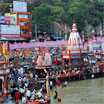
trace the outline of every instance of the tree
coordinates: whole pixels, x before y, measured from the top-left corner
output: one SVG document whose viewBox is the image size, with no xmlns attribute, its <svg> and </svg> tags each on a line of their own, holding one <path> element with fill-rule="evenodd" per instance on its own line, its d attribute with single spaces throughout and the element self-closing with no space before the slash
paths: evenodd
<svg viewBox="0 0 104 104">
<path fill-rule="evenodd" d="M 86 0 L 81 0 L 83 1 L 79 0 L 71 0 L 68 5 L 68 11 L 67 9 L 68 13 L 68 20 L 67 20 L 70 25 L 71 25 L 73 20 L 77 22 L 75 23 L 78 23 L 78 27 L 80 31 L 86 29 L 83 27 L 85 27 L 88 17 L 88 13 L 89 9 L 91 6 L 90 2 L 89 2 Z"/>
<path fill-rule="evenodd" d="M 42 4 L 38 6 L 33 8 L 32 12 L 33 16 L 33 23 L 38 24 L 40 28 L 44 31 L 48 31 L 49 30 L 50 32 L 50 28 L 51 26 L 49 25 L 52 25 L 54 21 L 60 21 L 60 17 L 61 17 L 64 11 L 62 6 L 57 5 L 53 6 L 48 4 L 49 3 L 42 3 Z"/>
<path fill-rule="evenodd" d="M 99 2 L 99 0 L 42 0 L 45 2 L 42 2 L 35 6 L 33 5 L 31 9 L 32 9 L 33 17 L 33 27 L 35 23 L 38 24 L 42 31 L 50 31 L 50 28 L 53 23 L 54 23 L 60 27 L 63 25 L 65 29 L 66 25 L 68 30 L 69 28 L 69 26 L 71 26 L 74 20 L 75 21 L 77 22 L 78 28 L 80 32 L 82 31 L 86 31 L 87 29 L 86 27 L 89 25 L 93 27 L 96 31 L 96 28 L 100 25 L 102 25 L 102 29 L 103 29 L 104 19 L 104 12 L 103 14 L 104 3 Z M 62 26 L 62 30 L 63 32 L 63 28 Z"/>
</svg>

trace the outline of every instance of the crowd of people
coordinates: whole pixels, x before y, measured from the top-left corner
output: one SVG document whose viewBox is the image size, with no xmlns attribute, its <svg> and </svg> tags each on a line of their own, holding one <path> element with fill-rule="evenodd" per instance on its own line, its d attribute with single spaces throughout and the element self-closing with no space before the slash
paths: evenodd
<svg viewBox="0 0 104 104">
<path fill-rule="evenodd" d="M 38 76 L 38 73 L 35 72 L 34 69 L 30 69 L 27 71 L 22 67 L 15 67 L 11 69 L 9 86 L 9 93 L 11 94 L 12 100 L 16 101 L 16 104 L 19 104 L 20 101 L 22 104 L 28 104 L 29 101 L 34 101 L 34 102 L 36 101 L 41 102 L 45 104 L 45 102 L 49 102 L 48 96 L 47 95 L 46 84 L 46 80 L 44 76 L 44 74 L 48 75 L 46 74 L 48 73 L 42 73 L 40 78 L 39 74 Z M 41 78 L 44 78 L 45 79 L 40 81 Z"/>
<path fill-rule="evenodd" d="M 102 58 L 101 54 L 93 55 L 87 55 L 87 57 L 86 58 L 83 54 L 82 58 L 83 56 L 82 62 L 83 60 L 83 65 L 81 64 L 79 68 L 79 66 L 73 67 L 71 67 L 69 62 L 62 59 L 62 55 L 60 54 L 59 56 L 59 54 L 61 51 L 61 49 L 57 48 L 59 49 L 52 49 L 52 53 L 49 49 L 40 49 L 36 50 L 32 49 L 24 50 L 13 50 L 11 53 L 11 57 L 9 58 L 9 62 L 11 65 L 9 80 L 9 92 L 11 95 L 12 99 L 16 101 L 16 104 L 19 104 L 19 102 L 22 102 L 22 104 L 28 104 L 29 101 L 37 101 L 41 102 L 45 104 L 47 101 L 47 104 L 49 104 L 50 100 L 48 95 L 47 94 L 47 77 L 49 78 L 48 82 L 49 84 L 48 86 L 50 91 L 53 91 L 55 88 L 53 98 L 55 99 L 58 97 L 57 86 L 62 86 L 62 87 L 66 86 L 72 81 L 90 79 L 103 76 L 103 68 L 100 64 L 103 60 L 103 56 Z M 81 59 L 75 59 L 75 61 L 79 61 Z M 31 66 L 26 66 L 26 65 L 30 65 Z M 58 100 L 60 101 L 60 97 Z M 45 57 L 47 56 L 48 58 Z M 46 63 L 47 65 L 44 64 Z M 53 58 L 52 56 L 53 54 Z M 60 55 L 60 59 L 59 57 Z"/>
</svg>

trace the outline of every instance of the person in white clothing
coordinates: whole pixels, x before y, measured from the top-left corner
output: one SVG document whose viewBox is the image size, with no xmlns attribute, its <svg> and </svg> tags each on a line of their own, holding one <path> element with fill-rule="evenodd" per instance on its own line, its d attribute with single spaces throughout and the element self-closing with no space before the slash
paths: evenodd
<svg viewBox="0 0 104 104">
<path fill-rule="evenodd" d="M 27 88 L 26 95 L 27 99 L 30 100 L 31 96 L 31 91 L 28 89 Z"/>
<path fill-rule="evenodd" d="M 22 104 L 26 104 L 27 99 L 24 95 L 22 98 Z"/>
</svg>

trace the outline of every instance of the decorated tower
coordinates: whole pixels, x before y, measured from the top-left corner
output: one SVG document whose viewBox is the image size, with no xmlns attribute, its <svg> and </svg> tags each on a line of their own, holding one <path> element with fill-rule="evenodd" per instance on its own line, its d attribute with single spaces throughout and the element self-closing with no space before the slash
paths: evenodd
<svg viewBox="0 0 104 104">
<path fill-rule="evenodd" d="M 83 43 L 79 34 L 77 31 L 77 25 L 74 23 L 73 23 L 70 35 L 68 41 L 68 45 L 67 43 L 66 49 L 64 53 L 62 53 L 63 58 L 63 62 L 66 63 L 63 65 L 66 65 L 67 62 L 67 66 L 71 68 L 73 71 L 74 67 L 76 69 L 80 69 L 81 70 L 84 64 L 83 63 L 82 55 L 83 57 L 82 52 L 83 54 L 82 50 L 83 52 L 83 44 L 81 43 Z"/>
<path fill-rule="evenodd" d="M 80 37 L 79 32 L 77 32 L 77 25 L 74 23 L 73 23 L 70 35 L 68 41 L 68 48 L 67 46 L 68 50 L 73 50 L 80 49 L 82 45 L 82 41 Z"/>
</svg>

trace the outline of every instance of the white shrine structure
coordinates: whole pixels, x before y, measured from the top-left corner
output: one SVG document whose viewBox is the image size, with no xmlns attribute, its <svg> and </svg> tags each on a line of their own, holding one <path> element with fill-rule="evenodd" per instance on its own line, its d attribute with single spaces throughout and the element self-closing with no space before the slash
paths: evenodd
<svg viewBox="0 0 104 104">
<path fill-rule="evenodd" d="M 62 53 L 63 62 L 65 62 L 66 59 L 70 68 L 71 66 L 72 70 L 74 67 L 77 68 L 82 69 L 83 65 L 83 61 L 82 56 L 84 50 L 83 47 L 83 42 L 80 36 L 78 31 L 77 30 L 77 25 L 74 23 L 73 23 L 70 35 L 68 41 L 68 42 L 66 46 L 66 48 Z"/>
<path fill-rule="evenodd" d="M 67 45 L 68 50 L 75 50 L 83 48 L 82 47 L 82 42 L 81 38 L 79 34 L 79 32 L 77 32 L 77 25 L 74 23 L 73 23 L 70 35 L 68 41 L 68 47 Z"/>
</svg>

